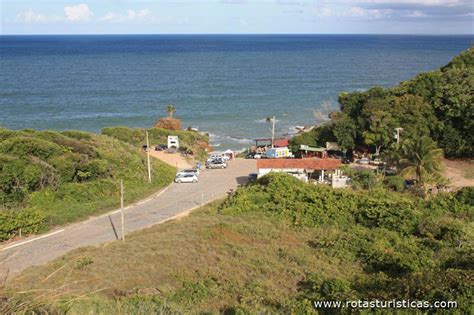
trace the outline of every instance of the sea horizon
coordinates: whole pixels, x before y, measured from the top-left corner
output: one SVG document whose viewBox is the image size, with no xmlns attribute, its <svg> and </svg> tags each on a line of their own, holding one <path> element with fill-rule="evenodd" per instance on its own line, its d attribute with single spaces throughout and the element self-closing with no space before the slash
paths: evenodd
<svg viewBox="0 0 474 315">
<path fill-rule="evenodd" d="M 183 120 L 183 127 L 191 126 L 211 134 L 211 144 L 217 149 L 241 149 L 252 144 L 252 139 L 270 136 L 265 117 L 276 115 L 278 121 L 277 132 L 278 136 L 294 134 L 295 126 L 322 123 L 329 112 L 338 109 L 337 96 L 344 91 L 363 91 L 375 85 L 389 87 L 411 78 L 421 72 L 430 71 L 448 63 L 451 58 L 473 44 L 474 36 L 467 34 L 448 35 L 358 34 L 289 34 L 76 34 L 72 35 L 52 34 L 18 35 L 10 34 L 0 35 L 1 60 L 0 89 L 1 126 L 14 129 L 24 128 L 61 130 L 74 129 L 98 132 L 107 126 L 152 127 L 155 120 L 166 115 L 166 105 L 172 102 L 177 108 L 176 116 Z"/>
</svg>

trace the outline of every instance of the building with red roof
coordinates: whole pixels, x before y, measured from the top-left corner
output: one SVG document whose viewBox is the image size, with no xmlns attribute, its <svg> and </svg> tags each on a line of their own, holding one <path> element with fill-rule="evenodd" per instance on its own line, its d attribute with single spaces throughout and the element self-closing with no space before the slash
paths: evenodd
<svg viewBox="0 0 474 315">
<path fill-rule="evenodd" d="M 308 181 L 310 177 L 319 176 L 322 182 L 324 179 L 325 172 L 334 171 L 342 165 L 341 160 L 337 159 L 321 159 L 312 158 L 308 159 L 262 159 L 257 161 L 258 178 L 272 172 L 282 172 L 290 174 L 305 181 Z"/>
</svg>

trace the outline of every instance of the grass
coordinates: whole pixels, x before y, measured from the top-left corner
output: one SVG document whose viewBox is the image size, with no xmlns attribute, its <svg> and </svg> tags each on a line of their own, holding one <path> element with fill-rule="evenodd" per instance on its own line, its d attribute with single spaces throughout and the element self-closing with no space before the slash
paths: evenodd
<svg viewBox="0 0 474 315">
<path fill-rule="evenodd" d="M 315 313 L 309 301 L 320 300 L 442 300 L 458 301 L 458 313 L 466 313 L 472 300 L 473 271 L 472 252 L 473 189 L 464 189 L 458 193 L 442 195 L 428 200 L 380 189 L 368 191 L 335 190 L 328 187 L 302 183 L 293 177 L 282 174 L 271 174 L 250 185 L 240 188 L 231 196 L 198 209 L 188 217 L 158 225 L 129 235 L 126 242 L 115 241 L 96 247 L 87 247 L 72 251 L 46 265 L 30 268 L 9 281 L 0 302 L 0 313 L 28 311 L 76 314 L 127 314 L 170 313 L 201 314 L 205 313 L 246 314 L 302 314 Z"/>
<path fill-rule="evenodd" d="M 95 248 L 85 248 L 76 250 L 45 266 L 30 269 L 10 282 L 9 290 L 31 292 L 37 297 L 37 292 L 49 292 L 41 298 L 49 303 L 59 305 L 64 297 L 75 298 L 85 295 L 73 304 L 70 313 L 75 314 L 91 312 L 111 311 L 110 306 L 117 312 L 118 305 L 111 306 L 109 301 L 152 293 L 172 309 L 187 313 L 199 310 L 216 313 L 234 307 L 239 303 L 257 308 L 269 303 L 275 303 L 297 295 L 297 288 L 308 271 L 317 271 L 326 276 L 335 275 L 346 277 L 361 270 L 357 262 L 339 269 L 340 259 L 316 252 L 307 244 L 322 231 L 306 229 L 295 231 L 290 225 L 275 218 L 271 219 L 261 214 L 250 214 L 237 217 L 217 214 L 217 202 L 196 211 L 184 219 L 163 224 L 128 236 L 126 243 L 114 242 Z M 62 292 L 60 298 L 54 297 L 60 287 Z"/>
<path fill-rule="evenodd" d="M 152 182 L 148 183 L 147 176 L 146 157 L 144 153 L 127 143 L 107 136 L 77 131 L 66 131 L 62 132 L 25 130 L 15 131 L 0 128 L 0 198 L 7 202 L 7 210 L 0 211 L 0 239 L 7 239 L 16 233 L 20 227 L 25 234 L 44 231 L 55 225 L 61 225 L 84 219 L 91 215 L 101 214 L 120 205 L 119 181 L 123 179 L 125 188 L 124 202 L 128 204 L 148 196 L 171 183 L 174 177 L 175 168 L 155 159 L 151 160 Z"/>
<path fill-rule="evenodd" d="M 474 161 L 470 160 L 468 163 L 466 168 L 464 172 L 465 176 L 465 178 L 470 179 L 474 179 Z"/>
</svg>

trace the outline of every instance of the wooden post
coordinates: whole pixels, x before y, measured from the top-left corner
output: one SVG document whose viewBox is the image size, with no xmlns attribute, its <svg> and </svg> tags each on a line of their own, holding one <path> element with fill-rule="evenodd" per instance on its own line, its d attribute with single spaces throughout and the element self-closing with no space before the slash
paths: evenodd
<svg viewBox="0 0 474 315">
<path fill-rule="evenodd" d="M 124 192 L 123 181 L 121 178 L 120 183 L 120 198 L 121 216 L 121 225 L 122 237 L 122 241 L 125 241 L 124 222 Z"/>
<path fill-rule="evenodd" d="M 150 149 L 149 142 L 148 131 L 146 131 L 146 136 L 147 152 L 147 156 L 148 174 L 148 180 L 151 184 L 151 173 L 150 156 Z"/>
</svg>

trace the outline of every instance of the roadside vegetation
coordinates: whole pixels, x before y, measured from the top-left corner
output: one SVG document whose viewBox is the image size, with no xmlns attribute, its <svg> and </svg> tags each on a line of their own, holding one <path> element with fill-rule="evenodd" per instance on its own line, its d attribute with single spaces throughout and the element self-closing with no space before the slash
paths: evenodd
<svg viewBox="0 0 474 315">
<path fill-rule="evenodd" d="M 167 137 L 171 135 L 179 137 L 180 146 L 180 150 L 184 151 L 188 151 L 194 154 L 198 159 L 208 155 L 206 149 L 209 149 L 209 139 L 207 135 L 195 131 L 181 130 L 173 130 L 161 128 L 152 128 L 146 129 L 140 128 L 118 127 L 108 127 L 102 129 L 101 133 L 108 136 L 113 137 L 122 141 L 127 142 L 139 148 L 146 143 L 146 132 L 148 130 L 150 146 L 161 145 L 167 145 Z"/>
<path fill-rule="evenodd" d="M 174 168 L 158 161 L 152 160 L 153 182 L 148 184 L 145 156 L 129 144 L 107 136 L 78 131 L 69 131 L 59 132 L 26 130 L 16 131 L 0 128 L 0 242 L 19 235 L 21 229 L 23 235 L 45 231 L 55 225 L 60 225 L 86 218 L 119 206 L 119 180 L 123 178 L 126 189 L 125 199 L 127 203 L 140 199 L 171 183 L 174 176 Z"/>
<path fill-rule="evenodd" d="M 473 247 L 474 189 L 466 188 L 456 193 L 442 194 L 428 200 L 388 190 L 383 182 L 365 189 L 339 190 L 324 186 L 304 183 L 288 175 L 271 174 L 239 190 L 225 200 L 210 205 L 181 220 L 163 224 L 130 235 L 125 243 L 115 242 L 98 247 L 75 250 L 45 266 L 32 268 L 10 281 L 3 299 L 3 311 L 28 311 L 75 314 L 96 313 L 131 314 L 170 313 L 222 313 L 235 314 L 276 313 L 314 314 L 311 301 L 318 300 L 396 299 L 425 300 L 453 300 L 458 302 L 457 314 L 467 314 L 472 307 L 474 278 Z"/>
</svg>

